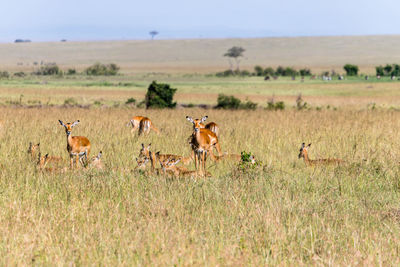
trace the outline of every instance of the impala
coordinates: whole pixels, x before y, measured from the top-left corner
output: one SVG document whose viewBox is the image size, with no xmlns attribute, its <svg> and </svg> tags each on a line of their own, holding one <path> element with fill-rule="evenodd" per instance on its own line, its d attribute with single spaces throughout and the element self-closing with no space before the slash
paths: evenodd
<svg viewBox="0 0 400 267">
<path fill-rule="evenodd" d="M 204 174 L 206 174 L 206 162 L 207 154 L 208 152 L 212 158 L 213 156 L 212 147 L 216 147 L 219 152 L 220 150 L 217 136 L 209 130 L 204 128 L 195 127 L 192 140 L 191 139 L 191 144 L 192 150 L 195 156 L 195 168 Z"/>
<path fill-rule="evenodd" d="M 132 133 L 138 129 L 139 131 L 138 135 L 139 134 L 140 135 L 143 133 L 148 135 L 151 129 L 157 133 L 158 134 L 159 134 L 159 130 L 155 127 L 150 119 L 146 117 L 140 116 L 134 116 L 130 121 L 131 126 L 132 124 L 132 129 L 131 131 Z"/>
<path fill-rule="evenodd" d="M 305 147 L 305 143 L 302 143 L 298 157 L 299 159 L 302 158 L 303 158 L 305 163 L 307 166 L 320 165 L 336 164 L 340 164 L 343 163 L 343 160 L 335 158 L 320 159 L 310 160 L 308 156 L 308 150 L 311 145 L 311 143 L 306 146 Z"/>
<path fill-rule="evenodd" d="M 217 124 L 213 122 L 211 122 L 205 125 L 204 124 L 203 122 L 209 117 L 207 116 L 205 116 L 200 119 L 193 119 L 192 117 L 186 116 L 186 119 L 191 122 L 192 122 L 193 126 L 193 131 L 195 127 L 204 128 L 208 129 L 213 132 L 217 137 L 219 134 L 219 128 Z"/>
<path fill-rule="evenodd" d="M 150 150 L 151 148 L 151 143 L 146 147 L 142 142 L 142 147 L 139 154 L 139 158 L 148 158 L 150 159 L 152 171 L 153 170 L 155 169 L 155 165 L 159 160 L 164 161 L 169 160 L 171 163 L 177 161 L 181 161 L 186 162 L 184 161 L 190 160 L 190 158 L 186 158 L 178 155 L 168 154 L 160 154 L 160 152 L 155 153 Z"/>
<path fill-rule="evenodd" d="M 73 127 L 77 125 L 80 121 L 78 120 L 72 123 L 70 123 L 64 124 L 60 119 L 59 121 L 60 125 L 64 126 L 66 132 L 67 140 L 67 150 L 69 154 L 70 158 L 70 167 L 73 168 L 73 164 L 74 158 L 75 156 L 75 161 L 76 167 L 79 167 L 78 163 L 84 154 L 86 156 L 89 156 L 90 152 L 91 145 L 89 139 L 83 136 L 71 136 L 71 132 Z"/>
<path fill-rule="evenodd" d="M 39 153 L 40 155 L 40 143 L 38 143 L 35 145 L 32 144 L 32 142 L 29 143 L 28 153 L 33 161 L 36 160 L 36 154 Z M 60 162 L 62 161 L 62 157 L 58 156 L 48 156 L 48 154 L 47 153 L 47 157 L 46 161 L 49 162 Z"/>
</svg>

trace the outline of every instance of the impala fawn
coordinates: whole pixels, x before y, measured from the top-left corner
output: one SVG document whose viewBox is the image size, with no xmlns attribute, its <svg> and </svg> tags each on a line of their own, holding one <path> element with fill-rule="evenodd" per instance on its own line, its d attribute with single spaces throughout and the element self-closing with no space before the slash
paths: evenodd
<svg viewBox="0 0 400 267">
<path fill-rule="evenodd" d="M 36 156 L 39 152 L 40 155 L 40 143 L 38 143 L 35 145 L 32 144 L 32 142 L 29 143 L 28 153 L 33 161 L 36 160 Z M 49 163 L 57 163 L 62 161 L 63 160 L 62 157 L 58 156 L 48 156 L 48 154 L 47 153 L 47 157 L 46 161 Z"/>
<path fill-rule="evenodd" d="M 320 159 L 310 160 L 308 156 L 308 150 L 311 145 L 311 143 L 306 146 L 305 147 L 305 143 L 302 143 L 298 157 L 299 159 L 302 158 L 303 158 L 305 163 L 307 166 L 322 165 L 336 164 L 340 164 L 344 162 L 343 160 L 334 158 Z"/>
<path fill-rule="evenodd" d="M 130 124 L 132 125 L 131 133 L 135 132 L 138 128 L 139 132 L 138 134 L 139 136 L 143 133 L 147 135 L 150 131 L 151 129 L 157 133 L 158 134 L 159 134 L 159 130 L 155 127 L 150 119 L 146 117 L 140 116 L 135 116 L 130 120 Z"/>
<path fill-rule="evenodd" d="M 39 151 L 37 165 L 38 169 L 42 171 L 53 172 L 65 172 L 67 171 L 67 167 L 65 167 L 63 168 L 58 166 L 54 167 L 47 167 L 47 165 L 51 160 L 47 153 L 45 156 L 41 156 L 41 154 Z"/>
<path fill-rule="evenodd" d="M 79 123 L 80 121 L 78 120 L 73 123 L 69 123 L 65 124 L 60 120 L 59 121 L 60 125 L 64 126 L 66 132 L 67 140 L 67 150 L 69 154 L 70 158 L 70 167 L 73 168 L 73 164 L 74 158 L 75 156 L 75 164 L 77 168 L 79 165 L 78 163 L 81 159 L 83 155 L 89 156 L 90 152 L 91 145 L 89 139 L 83 136 L 71 136 L 71 132 L 73 127 Z"/>
<path fill-rule="evenodd" d="M 159 159 L 162 161 L 170 160 L 170 162 L 174 162 L 178 160 L 184 162 L 185 162 L 191 159 L 190 158 L 186 158 L 182 156 L 170 154 L 160 154 L 160 152 L 155 153 L 150 150 L 151 148 L 151 144 L 150 144 L 146 147 L 142 142 L 142 147 L 139 154 L 139 158 L 149 158 L 151 163 L 151 167 L 153 171 L 155 169 L 155 165 L 158 161 Z"/>
<path fill-rule="evenodd" d="M 159 160 L 160 166 L 161 164 L 161 170 L 162 168 L 164 174 L 170 174 L 174 176 L 175 177 L 189 177 L 193 178 L 197 177 L 198 172 L 196 171 L 191 171 L 184 167 L 180 167 L 175 165 L 179 163 L 179 160 L 174 162 L 170 162 L 169 160 L 164 161 Z M 206 172 L 205 174 L 206 176 L 210 176 L 212 175 L 208 172 Z"/>
<path fill-rule="evenodd" d="M 203 123 L 208 117 L 209 116 L 205 116 L 200 119 L 193 119 L 192 117 L 186 116 L 186 119 L 191 122 L 192 122 L 193 126 L 193 129 L 198 126 L 200 128 L 204 128 L 208 129 L 214 133 L 218 138 L 219 132 L 219 128 L 217 124 L 213 122 L 207 123 L 205 126 Z"/>
</svg>

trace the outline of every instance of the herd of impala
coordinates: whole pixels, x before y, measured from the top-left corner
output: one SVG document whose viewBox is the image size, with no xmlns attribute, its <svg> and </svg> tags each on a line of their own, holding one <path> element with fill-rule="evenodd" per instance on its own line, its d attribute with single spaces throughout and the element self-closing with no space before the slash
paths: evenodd
<svg viewBox="0 0 400 267">
<path fill-rule="evenodd" d="M 233 159 L 237 161 L 241 161 L 241 155 L 236 154 L 222 153 L 221 147 L 218 139 L 219 131 L 219 127 L 216 123 L 212 122 L 204 124 L 209 116 L 205 116 L 200 119 L 194 119 L 186 115 L 187 120 L 193 124 L 193 132 L 188 139 L 188 143 L 191 148 L 191 155 L 187 157 L 170 154 L 161 154 L 158 152 L 151 151 L 151 144 L 146 146 L 142 144 L 137 161 L 136 169 L 146 170 L 146 166 L 150 161 L 151 167 L 151 172 L 168 174 L 177 177 L 202 175 L 203 176 L 211 176 L 206 170 L 206 161 L 208 154 L 212 160 L 217 161 L 227 158 Z M 91 144 L 88 138 L 84 136 L 71 136 L 72 128 L 77 125 L 80 121 L 78 120 L 72 123 L 64 123 L 59 119 L 59 124 L 65 128 L 67 140 L 67 149 L 70 159 L 70 168 L 79 168 L 81 164 L 85 167 L 104 169 L 101 159 L 102 151 L 95 157 L 88 159 L 91 149 Z M 41 155 L 40 150 L 40 143 L 35 145 L 30 142 L 28 152 L 34 161 L 37 159 L 37 164 L 40 170 L 51 171 L 67 171 L 68 167 L 47 167 L 47 165 L 55 165 L 62 162 L 62 158 L 58 156 Z M 159 135 L 159 131 L 148 117 L 136 116 L 132 118 L 128 124 L 132 126 L 132 133 L 138 130 L 139 136 L 143 134 L 149 134 L 151 129 Z M 309 166 L 327 164 L 342 164 L 344 160 L 332 158 L 311 160 L 308 156 L 308 150 L 311 145 L 306 146 L 303 142 L 300 149 L 299 158 L 303 158 L 306 165 Z M 194 160 L 195 171 L 191 171 L 183 167 L 176 166 L 180 162 L 186 165 Z M 250 165 L 256 162 L 253 155 L 250 159 Z M 214 147 L 217 151 L 218 155 L 214 155 L 213 151 Z M 155 168 L 159 163 L 161 168 Z"/>
</svg>

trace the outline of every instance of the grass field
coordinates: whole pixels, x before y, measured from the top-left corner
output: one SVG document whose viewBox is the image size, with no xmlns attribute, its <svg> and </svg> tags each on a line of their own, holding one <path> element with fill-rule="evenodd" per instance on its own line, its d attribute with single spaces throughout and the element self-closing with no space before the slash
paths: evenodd
<svg viewBox="0 0 400 267">
<path fill-rule="evenodd" d="M 344 81 L 294 80 L 283 78 L 266 82 L 261 77 L 221 78 L 206 74 L 225 68 L 226 60 L 219 55 L 232 45 L 232 40 L 175 40 L 171 41 L 148 41 L 35 44 L 0 44 L 0 53 L 4 70 L 29 72 L 33 67 L 15 62 L 55 61 L 64 68 L 70 66 L 81 68 L 96 61 L 116 63 L 122 67 L 122 74 L 114 77 L 91 77 L 83 75 L 52 77 L 29 75 L 23 78 L 0 79 L 0 239 L 0 265 L 156 265 L 221 265 L 400 265 L 400 231 L 400 80 L 351 78 Z M 243 66 L 257 64 L 302 66 L 311 67 L 318 71 L 339 67 L 348 60 L 361 66 L 363 71 L 371 70 L 370 64 L 393 63 L 396 57 L 388 57 L 396 51 L 398 36 L 279 38 L 244 40 L 234 40 L 247 48 Z M 184 117 L 188 115 L 197 118 L 206 115 L 220 126 L 220 141 L 223 151 L 231 153 L 250 152 L 263 163 L 254 169 L 240 170 L 237 162 L 227 159 L 217 162 L 207 161 L 207 168 L 212 177 L 179 179 L 134 171 L 141 144 L 151 143 L 154 151 L 188 156 L 191 150 L 186 138 L 192 133 L 192 126 Z M 91 157 L 103 150 L 104 170 L 91 169 L 69 170 L 63 173 L 40 171 L 27 153 L 29 142 L 41 143 L 41 153 L 62 156 L 62 167 L 69 165 L 64 128 L 58 123 L 59 119 L 67 122 L 80 121 L 71 134 L 86 136 L 92 143 Z M 190 108 L 179 108 L 172 110 L 146 110 L 124 104 L 130 97 L 142 102 L 148 86 L 154 80 L 165 82 L 178 89 L 175 99 L 179 104 L 215 104 L 219 93 L 231 94 L 243 100 L 249 99 L 260 104 L 257 110 L 225 110 Z M 138 137 L 125 125 L 134 114 L 148 116 L 162 133 Z M 298 154 L 302 142 L 311 143 L 310 154 L 311 159 L 340 158 L 346 162 L 341 165 L 307 167 Z M 285 111 L 269 111 L 264 108 L 271 97 L 286 104 Z M 295 106 L 299 93 L 309 106 L 299 111 Z M 194 43 L 203 47 L 198 54 L 190 52 Z M 299 48 L 296 54 L 287 52 L 296 44 Z M 261 53 L 267 44 L 271 53 Z M 333 43 L 337 49 L 327 54 Z M 212 45 L 217 51 L 210 53 Z"/>
<path fill-rule="evenodd" d="M 51 108 L 39 109 L 1 108 L 1 118 L 3 122 L 2 132 L 0 185 L 0 256 L 2 265 L 55 263 L 65 265 L 114 264 L 131 265 L 178 265 L 307 264 L 353 265 L 357 264 L 378 265 L 398 264 L 400 221 L 399 199 L 400 185 L 399 179 L 400 113 L 388 110 L 360 111 L 287 111 L 279 112 L 257 111 L 208 111 L 209 118 L 220 125 L 222 150 L 234 153 L 250 150 L 264 165 L 245 174 L 236 170 L 236 163 L 228 160 L 217 164 L 207 162 L 213 177 L 181 180 L 155 176 L 145 176 L 133 171 L 141 143 L 152 143 L 153 149 L 168 153 L 188 155 L 190 150 L 185 138 L 191 133 L 191 124 L 185 120 L 185 115 L 199 116 L 205 112 L 199 109 L 162 111 L 127 110 L 112 108 L 103 110 L 93 109 L 88 110 Z M 73 134 L 86 136 L 91 140 L 93 154 L 103 150 L 105 170 L 74 171 L 60 174 L 38 172 L 26 153 L 29 142 L 41 142 L 41 152 L 63 156 L 67 167 L 66 139 L 64 129 L 58 123 L 58 118 L 68 122 L 79 118 L 82 122 L 74 128 Z M 147 137 L 132 136 L 125 125 L 126 118 L 134 114 L 147 114 L 161 131 L 160 135 L 151 134 Z M 312 143 L 310 158 L 337 157 L 347 161 L 343 166 L 325 166 L 308 168 L 297 156 L 302 142 Z"/>
</svg>

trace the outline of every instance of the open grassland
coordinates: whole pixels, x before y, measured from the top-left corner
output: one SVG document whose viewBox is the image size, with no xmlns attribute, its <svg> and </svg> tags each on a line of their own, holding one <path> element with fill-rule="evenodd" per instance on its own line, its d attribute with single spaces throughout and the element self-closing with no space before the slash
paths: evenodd
<svg viewBox="0 0 400 267">
<path fill-rule="evenodd" d="M 262 166 L 244 173 L 237 171 L 236 162 L 224 161 L 216 164 L 208 160 L 208 169 L 212 176 L 207 178 L 175 179 L 152 175 L 148 176 L 132 171 L 141 143 L 151 143 L 155 151 L 189 155 L 189 146 L 186 140 L 191 132 L 191 124 L 184 119 L 187 114 L 199 118 L 205 110 L 191 109 L 168 110 L 80 109 L 43 108 L 39 109 L 13 108 L 1 108 L 0 187 L 0 264 L 5 265 L 51 264 L 68 265 L 245 265 L 296 265 L 300 264 L 343 265 L 398 265 L 400 244 L 400 179 L 399 159 L 400 155 L 400 112 L 388 110 L 316 110 L 272 112 L 264 111 L 206 111 L 210 121 L 219 123 L 221 130 L 220 140 L 223 151 L 235 152 L 250 151 L 263 162 Z M 58 123 L 58 118 L 68 122 L 80 119 L 81 123 L 73 129 L 73 135 L 85 135 L 92 141 L 92 155 L 103 150 L 105 170 L 69 171 L 63 174 L 38 172 L 26 153 L 29 142 L 41 142 L 41 152 L 63 156 L 67 167 L 66 139 L 64 129 Z M 335 157 L 344 159 L 347 164 L 340 166 L 307 167 L 297 157 L 301 142 L 311 143 L 310 158 Z M 159 137 L 153 133 L 146 137 L 132 136 L 126 122 L 133 115 L 147 115 L 161 131 Z"/>
<path fill-rule="evenodd" d="M 206 104 L 215 105 L 219 93 L 234 95 L 242 100 L 248 99 L 265 107 L 267 102 L 273 95 L 276 101 L 284 101 L 288 107 L 294 106 L 297 96 L 301 94 L 306 102 L 314 107 L 320 106 L 350 107 L 358 109 L 362 109 L 373 103 L 377 106 L 388 108 L 392 107 L 396 109 L 400 107 L 400 80 L 391 81 L 388 77 L 378 81 L 375 77 L 367 81 L 361 78 L 349 78 L 344 81 L 332 80 L 334 81 L 311 80 L 308 76 L 303 83 L 298 77 L 294 82 L 289 78 L 280 78 L 276 81 L 264 81 L 262 77 L 252 77 L 240 78 L 236 77 L 218 78 L 214 76 L 196 75 L 181 75 L 147 74 L 143 75 L 121 75 L 114 77 L 90 77 L 82 75 L 66 76 L 62 77 L 30 76 L 23 78 L 4 79 L 0 81 L 0 104 L 5 105 L 21 101 L 26 105 L 35 105 L 39 103 L 46 105 L 60 105 L 72 97 L 75 102 L 83 105 L 104 104 L 111 106 L 124 104 L 128 98 L 134 98 L 139 102 L 144 99 L 149 84 L 154 80 L 168 83 L 173 87 L 178 89 L 175 98 L 179 104 Z"/>
<path fill-rule="evenodd" d="M 0 44 L 0 69 L 31 71 L 35 70 L 34 62 L 55 62 L 60 66 L 64 68 L 72 67 L 82 69 L 96 62 L 109 63 L 113 62 L 121 66 L 124 72 L 133 73 L 161 72 L 170 73 L 207 73 L 220 71 L 229 67 L 227 58 L 222 57 L 224 53 L 233 46 L 242 46 L 246 51 L 241 62 L 242 68 L 253 69 L 254 65 L 270 66 L 275 67 L 279 65 L 298 67 L 309 67 L 316 73 L 334 70 L 338 72 L 343 72 L 343 65 L 347 63 L 357 64 L 364 73 L 375 73 L 374 66 L 389 63 L 396 63 L 400 61 L 400 35 L 384 35 L 382 36 L 351 36 L 317 37 L 275 38 L 232 39 L 199 39 L 177 40 L 142 40 L 126 41 L 35 43 Z"/>
</svg>

